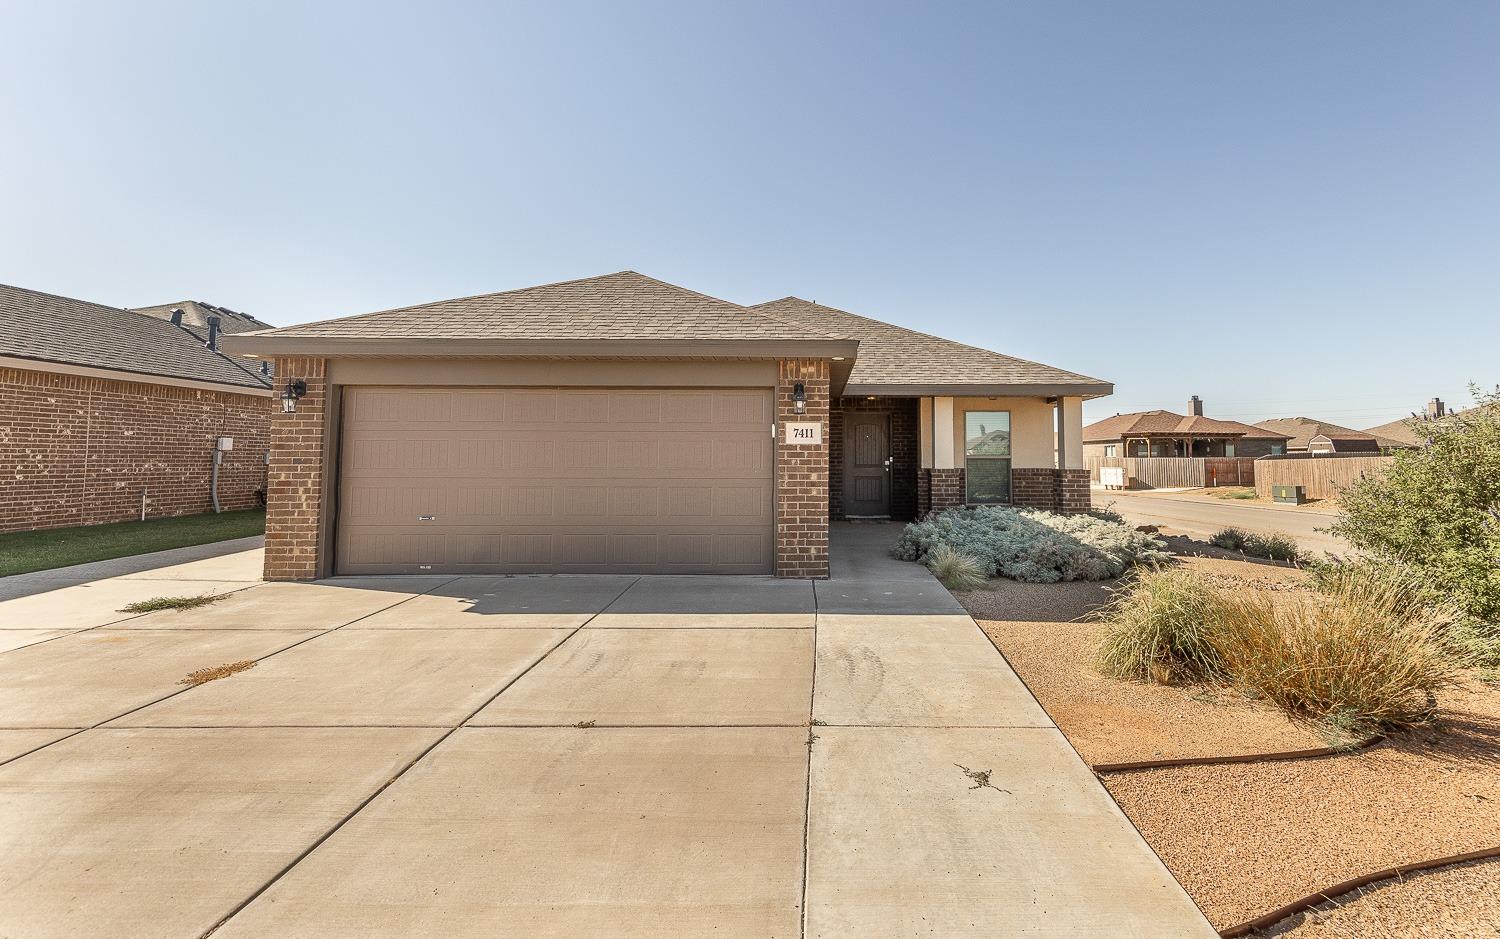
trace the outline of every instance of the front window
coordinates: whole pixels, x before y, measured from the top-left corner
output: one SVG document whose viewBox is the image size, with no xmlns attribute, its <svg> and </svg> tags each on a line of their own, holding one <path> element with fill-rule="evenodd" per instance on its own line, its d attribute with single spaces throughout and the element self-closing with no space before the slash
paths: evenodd
<svg viewBox="0 0 1500 939">
<path fill-rule="evenodd" d="M 965 413 L 966 502 L 980 504 L 1009 503 L 1011 499 L 1011 444 L 1010 413 L 1003 411 L 971 411 Z"/>
<path fill-rule="evenodd" d="M 1112 444 L 1110 445 L 1105 445 L 1104 450 L 1104 456 L 1107 458 L 1112 458 L 1117 456 L 1117 446 Z"/>
</svg>

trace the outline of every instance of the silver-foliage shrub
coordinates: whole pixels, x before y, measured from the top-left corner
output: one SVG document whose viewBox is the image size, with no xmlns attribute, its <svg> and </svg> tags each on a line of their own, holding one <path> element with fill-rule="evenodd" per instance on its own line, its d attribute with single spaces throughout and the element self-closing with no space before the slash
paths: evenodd
<svg viewBox="0 0 1500 939">
<path fill-rule="evenodd" d="M 1094 581 L 1116 578 L 1133 565 L 1164 561 L 1168 558 L 1163 541 L 1125 525 L 1087 515 L 1067 515 L 994 506 L 950 509 L 908 526 L 891 551 L 899 559 L 925 562 L 930 553 L 941 544 L 976 559 L 985 567 L 985 574 L 1034 583 L 1081 580 Z"/>
</svg>

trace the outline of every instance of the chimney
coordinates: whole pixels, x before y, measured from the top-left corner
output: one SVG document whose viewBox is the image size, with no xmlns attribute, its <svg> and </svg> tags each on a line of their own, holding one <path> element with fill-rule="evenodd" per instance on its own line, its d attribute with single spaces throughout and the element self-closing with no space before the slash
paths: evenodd
<svg viewBox="0 0 1500 939">
<path fill-rule="evenodd" d="M 171 310 L 170 321 L 174 326 L 182 326 L 183 316 L 184 314 L 182 309 L 179 308 Z"/>
<path fill-rule="evenodd" d="M 1188 400 L 1187 416 L 1203 416 L 1203 403 L 1199 396 L 1194 395 Z"/>
<path fill-rule="evenodd" d="M 212 351 L 218 351 L 218 344 L 220 328 L 220 317 L 216 315 L 211 315 L 207 318 L 208 334 L 207 347 Z"/>
<path fill-rule="evenodd" d="M 1427 402 L 1426 415 L 1427 420 L 1433 420 L 1445 416 L 1446 412 L 1444 403 L 1438 398 L 1434 397 Z"/>
</svg>

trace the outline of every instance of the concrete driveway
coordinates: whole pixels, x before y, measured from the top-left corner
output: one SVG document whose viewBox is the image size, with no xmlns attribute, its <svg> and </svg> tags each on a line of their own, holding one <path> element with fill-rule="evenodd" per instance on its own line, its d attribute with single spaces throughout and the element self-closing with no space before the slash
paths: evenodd
<svg viewBox="0 0 1500 939">
<path fill-rule="evenodd" d="M 818 582 L 758 578 L 574 576 L 348 579 L 296 585 L 255 583 L 258 552 L 250 551 L 41 590 L 0 602 L 0 712 L 0 935 L 15 936 L 995 936 L 1211 937 L 1215 934 L 975 624 L 923 569 L 884 556 L 895 526 L 839 527 L 833 580 Z M 130 617 L 112 612 L 129 600 L 191 591 L 229 595 L 207 608 Z M 247 659 L 254 667 L 197 687 L 178 684 L 191 670 Z"/>
</svg>

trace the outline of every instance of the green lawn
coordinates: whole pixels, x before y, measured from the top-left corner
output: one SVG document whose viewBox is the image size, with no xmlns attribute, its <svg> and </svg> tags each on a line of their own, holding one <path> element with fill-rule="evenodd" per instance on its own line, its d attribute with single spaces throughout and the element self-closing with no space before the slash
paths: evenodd
<svg viewBox="0 0 1500 939">
<path fill-rule="evenodd" d="M 252 510 L 118 523 L 63 529 L 0 534 L 0 576 L 5 576 L 133 555 L 264 534 L 265 510 Z"/>
</svg>

